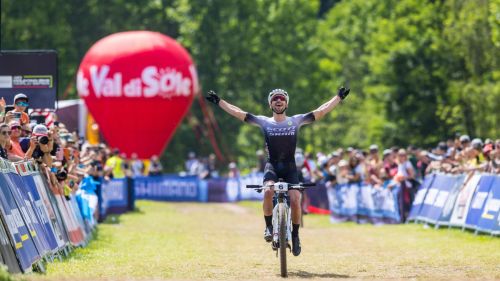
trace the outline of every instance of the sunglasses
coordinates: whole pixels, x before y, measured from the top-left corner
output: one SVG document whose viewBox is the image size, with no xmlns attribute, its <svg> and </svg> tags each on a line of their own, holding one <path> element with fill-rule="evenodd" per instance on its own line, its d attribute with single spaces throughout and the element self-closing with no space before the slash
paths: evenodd
<svg viewBox="0 0 500 281">
<path fill-rule="evenodd" d="M 282 101 L 286 101 L 286 98 L 284 96 L 278 95 L 280 96 L 274 96 L 271 101 L 278 101 L 278 100 Z"/>
<path fill-rule="evenodd" d="M 1 134 L 7 136 L 7 135 L 11 135 L 11 131 L 2 131 Z"/>
<path fill-rule="evenodd" d="M 21 102 L 17 102 L 16 105 L 19 106 L 27 107 L 29 104 L 27 102 L 19 101 Z"/>
<path fill-rule="evenodd" d="M 15 126 L 11 127 L 11 130 L 19 130 L 22 128 L 19 126 Z"/>
</svg>

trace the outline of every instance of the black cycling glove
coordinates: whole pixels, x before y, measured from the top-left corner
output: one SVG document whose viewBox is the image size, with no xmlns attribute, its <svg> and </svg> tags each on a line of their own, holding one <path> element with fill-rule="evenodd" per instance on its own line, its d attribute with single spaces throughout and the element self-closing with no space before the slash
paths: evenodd
<svg viewBox="0 0 500 281">
<path fill-rule="evenodd" d="M 220 97 L 212 90 L 211 90 L 209 91 L 208 92 L 208 96 L 205 96 L 205 97 L 208 101 L 217 105 L 218 105 L 220 101 Z"/>
<path fill-rule="evenodd" d="M 337 96 L 338 95 L 343 101 L 346 98 L 350 91 L 349 87 L 348 89 L 347 89 L 343 87 L 342 87 L 340 88 L 339 88 Z"/>
</svg>

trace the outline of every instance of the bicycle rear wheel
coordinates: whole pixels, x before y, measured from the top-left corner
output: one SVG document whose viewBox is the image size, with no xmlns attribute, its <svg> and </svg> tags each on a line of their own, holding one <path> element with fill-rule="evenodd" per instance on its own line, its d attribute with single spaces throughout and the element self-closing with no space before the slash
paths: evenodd
<svg viewBox="0 0 500 281">
<path fill-rule="evenodd" d="M 287 258 L 286 254 L 287 246 L 287 213 L 285 203 L 279 203 L 278 207 L 279 227 L 279 244 L 280 260 L 281 276 L 283 277 L 287 277 Z"/>
</svg>

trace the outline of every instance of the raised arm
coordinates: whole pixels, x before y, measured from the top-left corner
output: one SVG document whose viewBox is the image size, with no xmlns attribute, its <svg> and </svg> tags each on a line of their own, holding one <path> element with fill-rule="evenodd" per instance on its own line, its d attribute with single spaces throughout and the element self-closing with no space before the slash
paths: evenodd
<svg viewBox="0 0 500 281">
<path fill-rule="evenodd" d="M 322 105 L 315 110 L 313 112 L 316 121 L 320 119 L 335 108 L 342 100 L 346 98 L 350 91 L 350 89 L 346 89 L 342 87 L 338 89 L 338 94 L 327 102 Z"/>
<path fill-rule="evenodd" d="M 208 101 L 215 104 L 219 106 L 225 111 L 231 115 L 242 121 L 244 121 L 247 114 L 248 113 L 244 111 L 238 107 L 231 104 L 221 99 L 220 98 L 214 91 L 210 90 L 208 93 L 208 96 L 205 97 Z"/>
</svg>

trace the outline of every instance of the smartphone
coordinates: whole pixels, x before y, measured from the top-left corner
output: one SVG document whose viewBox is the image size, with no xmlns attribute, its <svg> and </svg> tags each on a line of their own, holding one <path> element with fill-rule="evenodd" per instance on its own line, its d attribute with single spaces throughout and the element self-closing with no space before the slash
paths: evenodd
<svg viewBox="0 0 500 281">
<path fill-rule="evenodd" d="M 13 112 L 14 119 L 19 120 L 21 119 L 21 112 Z"/>
</svg>

